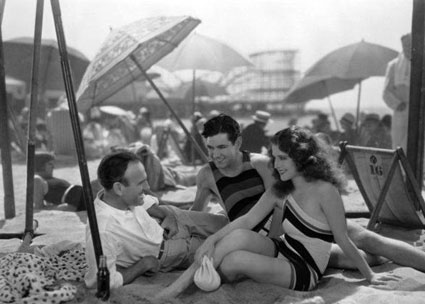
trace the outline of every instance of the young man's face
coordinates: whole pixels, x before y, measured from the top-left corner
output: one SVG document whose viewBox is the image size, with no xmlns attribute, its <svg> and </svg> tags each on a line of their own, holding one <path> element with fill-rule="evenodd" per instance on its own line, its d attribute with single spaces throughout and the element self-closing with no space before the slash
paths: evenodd
<svg viewBox="0 0 425 304">
<path fill-rule="evenodd" d="M 39 172 L 38 173 L 44 178 L 52 178 L 53 176 L 54 164 L 54 160 L 47 161 L 44 165 L 43 171 Z"/>
<path fill-rule="evenodd" d="M 149 190 L 149 185 L 147 181 L 147 175 L 145 170 L 142 164 L 138 161 L 134 161 L 129 163 L 126 171 L 124 175 L 125 182 L 121 183 L 122 185 L 122 189 L 121 198 L 125 204 L 129 207 L 143 204 L 144 190 Z"/>
<path fill-rule="evenodd" d="M 219 133 L 219 134 L 209 137 L 206 140 L 209 156 L 210 158 L 218 168 L 223 169 L 229 167 L 236 159 L 238 153 L 240 149 L 241 142 L 241 138 L 239 136 L 234 145 L 228 138 L 228 133 Z"/>
</svg>

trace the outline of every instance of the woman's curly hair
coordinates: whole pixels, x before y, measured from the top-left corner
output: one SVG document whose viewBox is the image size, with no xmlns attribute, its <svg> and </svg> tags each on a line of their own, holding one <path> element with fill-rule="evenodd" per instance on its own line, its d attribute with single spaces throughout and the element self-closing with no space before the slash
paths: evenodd
<svg viewBox="0 0 425 304">
<path fill-rule="evenodd" d="M 323 180 L 331 183 L 341 190 L 346 186 L 346 180 L 342 170 L 338 167 L 336 161 L 332 158 L 331 147 L 321 140 L 308 130 L 296 126 L 292 126 L 276 133 L 271 139 L 271 144 L 277 146 L 279 150 L 287 154 L 294 162 L 298 171 L 305 177 L 307 181 Z M 281 181 L 277 170 L 273 170 L 277 181 L 274 186 L 274 190 L 281 194 L 285 195 L 291 192 L 294 188 L 293 184 L 291 180 L 285 181 Z M 270 150 L 270 155 L 274 164 L 274 160 Z"/>
</svg>

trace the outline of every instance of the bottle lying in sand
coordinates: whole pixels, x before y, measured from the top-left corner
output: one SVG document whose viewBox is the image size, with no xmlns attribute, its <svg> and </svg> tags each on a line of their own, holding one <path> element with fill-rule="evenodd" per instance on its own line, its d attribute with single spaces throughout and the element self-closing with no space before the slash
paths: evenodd
<svg viewBox="0 0 425 304">
<path fill-rule="evenodd" d="M 96 297 L 102 299 L 100 300 L 105 301 L 109 299 L 110 293 L 110 286 L 109 271 L 107 267 L 107 263 L 106 256 L 100 256 L 99 259 L 99 265 L 97 275 L 97 290 Z"/>
</svg>

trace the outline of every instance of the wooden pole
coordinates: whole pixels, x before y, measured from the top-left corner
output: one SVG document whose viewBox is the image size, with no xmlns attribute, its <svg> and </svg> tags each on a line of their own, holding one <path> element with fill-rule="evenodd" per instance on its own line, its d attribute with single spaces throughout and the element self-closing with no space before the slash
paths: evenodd
<svg viewBox="0 0 425 304">
<path fill-rule="evenodd" d="M 327 99 L 331 110 L 332 116 L 334 120 L 337 130 L 340 131 L 340 129 L 337 117 L 330 97 L 328 94 Z"/>
<path fill-rule="evenodd" d="M 32 71 L 30 99 L 30 105 L 28 129 L 27 152 L 27 177 L 26 200 L 25 225 L 25 230 L 23 246 L 30 243 L 34 232 L 33 228 L 34 196 L 34 170 L 35 164 L 34 160 L 35 150 L 35 131 L 37 111 L 39 87 L 39 71 L 41 47 L 41 41 L 43 22 L 44 0 L 37 0 L 33 50 Z"/>
<path fill-rule="evenodd" d="M 359 130 L 360 110 L 361 95 L 362 85 L 362 81 L 360 80 L 358 84 L 358 88 L 357 103 L 356 114 L 356 118 L 355 122 L 356 132 L 360 131 Z"/>
<path fill-rule="evenodd" d="M 2 24 L 3 17 L 4 15 L 4 11 L 6 0 L 0 0 L 0 24 Z"/>
<path fill-rule="evenodd" d="M 9 122 L 7 106 L 7 96 L 5 78 L 5 70 L 4 65 L 5 61 L 3 44 L 2 31 L 0 26 L 0 139 L 1 158 L 3 173 L 4 205 L 5 218 L 10 219 L 15 217 L 15 204 L 13 184 L 13 179 L 12 164 L 10 148 L 10 139 L 8 123 Z M 1 11 L 0 15 L 3 16 L 4 4 L 3 0 L 0 7 Z"/>
<path fill-rule="evenodd" d="M 423 56 L 424 48 L 425 26 L 425 0 L 413 0 L 412 27 L 412 52 L 410 82 L 410 89 L 408 121 L 407 144 L 407 158 L 414 171 L 415 177 L 422 189 L 423 171 L 424 144 L 425 112 L 425 92 L 421 89 L 425 83 L 425 75 L 423 72 L 425 65 Z"/>
<path fill-rule="evenodd" d="M 335 125 L 338 131 L 340 131 L 339 123 L 333 106 L 328 89 L 326 82 L 327 81 L 323 81 L 322 83 L 328 93 L 327 95 L 327 99 L 331 110 L 331 113 L 335 123 Z"/>
<path fill-rule="evenodd" d="M 193 69 L 192 74 L 192 112 L 190 118 L 191 123 L 192 122 L 192 128 L 193 130 L 196 126 L 195 122 L 193 121 L 195 110 L 196 112 L 196 69 Z M 195 162 L 195 149 L 193 145 L 191 145 L 190 153 L 191 153 L 191 162 L 194 166 Z"/>
<path fill-rule="evenodd" d="M 171 113 L 175 118 L 183 130 L 187 137 L 192 143 L 195 148 L 201 156 L 204 162 L 208 162 L 208 158 L 205 154 L 204 152 L 196 141 L 190 133 L 179 117 L 170 105 L 161 92 L 155 84 L 150 77 L 139 63 L 136 58 L 132 55 L 130 55 L 130 57 L 139 69 L 145 78 L 156 92 L 160 98 L 164 103 L 170 111 Z"/>
<path fill-rule="evenodd" d="M 99 257 L 103 255 L 95 211 L 92 192 L 85 154 L 83 141 L 79 121 L 79 117 L 76 102 L 68 55 L 64 33 L 62 24 L 60 6 L 58 0 L 51 0 L 51 3 L 53 14 L 58 44 L 65 87 L 69 107 L 71 123 L 73 131 L 82 182 L 83 188 L 83 193 L 84 201 L 86 206 L 89 223 L 96 259 L 98 266 L 99 264 Z"/>
</svg>

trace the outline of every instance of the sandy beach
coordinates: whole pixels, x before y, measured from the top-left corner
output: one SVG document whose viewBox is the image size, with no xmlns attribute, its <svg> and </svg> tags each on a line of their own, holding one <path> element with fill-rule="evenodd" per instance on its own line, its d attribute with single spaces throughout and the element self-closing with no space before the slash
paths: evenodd
<svg viewBox="0 0 425 304">
<path fill-rule="evenodd" d="M 358 271 L 328 269 L 316 290 L 309 292 L 300 292 L 292 291 L 271 285 L 257 283 L 251 280 L 247 280 L 230 284 L 223 284 L 217 291 L 206 293 L 193 286 L 176 299 L 167 299 L 165 303 L 205 303 L 209 304 L 218 303 L 277 303 L 281 304 L 298 303 L 342 303 L 346 304 L 363 303 L 423 303 L 425 296 L 425 274 L 412 268 L 399 266 L 390 262 L 372 269 L 376 272 L 385 272 L 397 275 L 400 279 L 378 288 L 369 286 Z M 54 244 L 64 239 L 84 243 L 84 232 L 87 216 L 85 212 L 72 212 L 64 210 L 45 210 L 34 213 L 34 218 L 39 221 L 39 228 L 37 232 L 44 234 L 34 239 L 33 245 L 45 245 Z M 175 271 L 171 273 L 160 273 L 152 277 L 141 277 L 131 284 L 115 290 L 111 294 L 110 303 L 159 303 L 153 297 L 162 289 L 178 277 L 181 272 Z M 5 220 L 3 202 L 0 206 L 0 233 L 9 232 L 22 232 L 24 228 L 26 170 L 25 161 L 13 165 L 16 214 L 15 219 Z M 56 176 L 66 178 L 72 182 L 79 183 L 80 179 L 77 161 L 71 158 L 58 159 L 55 171 Z M 424 241 L 425 236 L 421 230 L 409 230 L 391 227 L 381 227 L 380 233 L 411 243 L 419 240 Z M 344 204 L 347 211 L 366 211 L 366 207 L 358 190 L 353 180 L 349 180 L 347 194 L 343 196 Z M 68 303 L 102 303 L 94 295 L 94 290 L 87 290 L 82 284 L 78 283 L 78 292 L 73 301 Z M 1 255 L 16 251 L 20 243 L 18 239 L 0 240 L 0 251 Z M 98 160 L 92 160 L 87 163 L 91 179 L 95 177 Z M 367 219 L 356 219 L 362 225 L 367 225 Z M 0 193 L 4 193 L 2 182 L 0 188 Z"/>
</svg>

